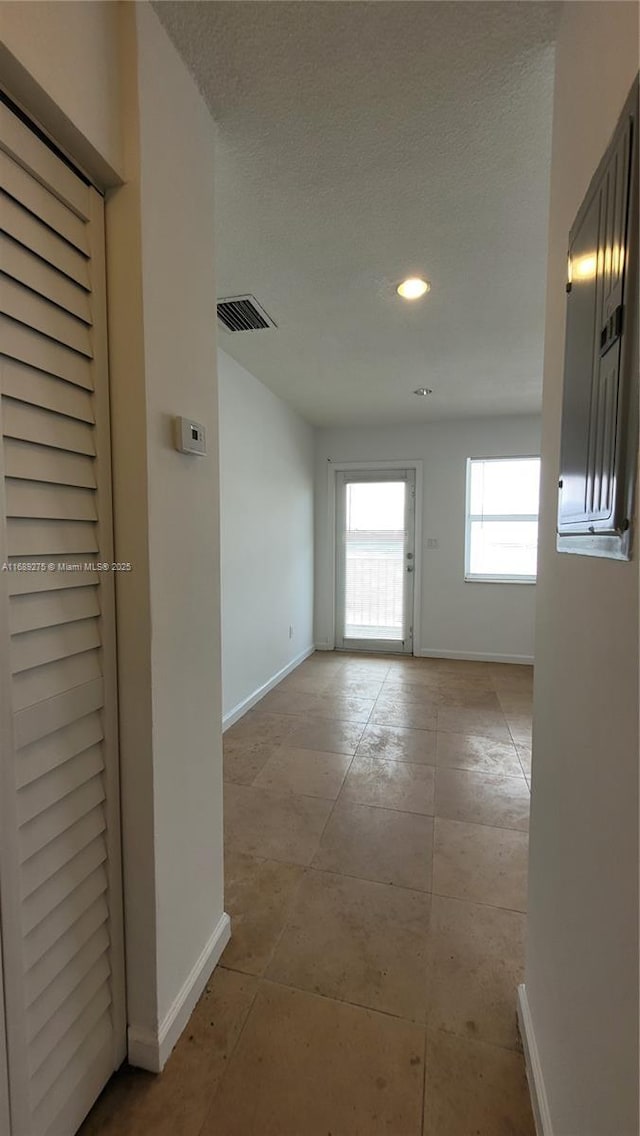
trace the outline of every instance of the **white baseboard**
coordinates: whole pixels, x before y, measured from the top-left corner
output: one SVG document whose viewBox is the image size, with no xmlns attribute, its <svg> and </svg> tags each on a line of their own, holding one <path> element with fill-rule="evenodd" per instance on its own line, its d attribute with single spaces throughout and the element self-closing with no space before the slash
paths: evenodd
<svg viewBox="0 0 640 1136">
<path fill-rule="evenodd" d="M 537 1136 L 553 1136 L 553 1128 L 533 1026 L 525 984 L 520 984 L 518 988 L 517 1013 L 519 1028 L 523 1046 L 526 1071 Z"/>
<path fill-rule="evenodd" d="M 534 664 L 534 656 L 500 654 L 466 651 L 456 651 L 425 648 L 415 650 L 414 654 L 419 657 L 437 658 L 496 663 L 505 663 L 530 666 Z"/>
<path fill-rule="evenodd" d="M 224 912 L 191 971 L 157 1030 L 157 1034 L 144 1030 L 138 1030 L 133 1026 L 128 1027 L 128 1060 L 130 1064 L 154 1073 L 160 1073 L 184 1029 L 209 978 L 230 938 L 231 926 L 229 915 Z"/>
</svg>

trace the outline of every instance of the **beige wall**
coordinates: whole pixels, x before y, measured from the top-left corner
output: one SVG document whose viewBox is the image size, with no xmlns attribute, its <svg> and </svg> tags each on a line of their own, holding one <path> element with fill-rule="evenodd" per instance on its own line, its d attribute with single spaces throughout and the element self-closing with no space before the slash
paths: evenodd
<svg viewBox="0 0 640 1136">
<path fill-rule="evenodd" d="M 69 138 L 59 136 L 72 127 L 81 136 L 71 144 L 76 162 L 91 164 L 90 152 L 103 171 L 108 166 L 119 175 L 123 163 L 120 109 L 119 4 L 110 0 L 98 0 L 70 3 L 59 0 L 4 0 L 0 5 L 0 40 L 8 49 L 7 54 L 0 53 L 0 72 L 12 96 L 19 101 L 15 83 L 27 75 L 40 88 L 40 92 L 30 91 L 28 110 L 42 119 L 45 114 L 51 118 L 50 129 L 58 143 L 69 149 Z M 38 97 L 37 106 L 33 105 L 33 97 Z"/>
<path fill-rule="evenodd" d="M 146 366 L 150 576 L 151 592 L 153 739 L 156 823 L 156 891 L 158 918 L 160 1020 L 169 1012 L 173 998 L 213 934 L 222 912 L 222 810 L 218 425 L 217 408 L 213 190 L 213 122 L 193 83 L 150 5 L 137 5 L 144 334 Z M 173 449 L 172 416 L 192 416 L 206 425 L 208 454 L 205 458 L 184 456 Z"/>
<path fill-rule="evenodd" d="M 629 564 L 556 553 L 555 538 L 564 338 L 567 233 L 616 122 L 638 67 L 638 7 L 630 3 L 571 2 L 564 6 L 558 41 L 552 160 L 542 445 L 543 480 L 536 637 L 536 667 L 528 941 L 526 989 L 546 1092 L 552 1136 L 633 1136 L 637 1133 L 638 1047 L 637 925 L 638 911 L 638 556 Z"/>
<path fill-rule="evenodd" d="M 216 957 L 216 933 L 223 931 L 220 701 L 217 404 L 213 222 L 213 124 L 195 86 L 149 4 L 87 3 L 7 4 L 3 10 L 1 61 L 9 92 L 97 176 L 110 186 L 106 211 L 110 331 L 116 556 L 134 562 L 134 572 L 118 580 L 118 644 L 129 1039 L 135 1061 L 153 1067 L 163 1061 L 182 1021 L 179 1008 L 200 968 L 200 979 Z M 208 455 L 201 459 L 179 455 L 173 448 L 170 419 L 177 413 L 195 417 L 207 427 Z"/>
</svg>

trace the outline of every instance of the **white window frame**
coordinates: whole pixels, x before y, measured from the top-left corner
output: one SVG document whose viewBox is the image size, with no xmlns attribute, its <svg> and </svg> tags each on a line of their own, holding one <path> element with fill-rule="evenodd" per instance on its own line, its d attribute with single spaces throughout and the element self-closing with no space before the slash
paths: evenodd
<svg viewBox="0 0 640 1136">
<path fill-rule="evenodd" d="M 536 584 L 537 575 L 528 575 L 472 573 L 470 567 L 471 543 L 471 525 L 473 521 L 499 522 L 518 521 L 539 523 L 539 511 L 535 514 L 470 514 L 471 488 L 471 470 L 474 462 L 504 462 L 540 460 L 540 455 L 502 455 L 498 457 L 467 457 L 465 513 L 465 550 L 464 581 L 474 583 L 495 583 Z"/>
</svg>

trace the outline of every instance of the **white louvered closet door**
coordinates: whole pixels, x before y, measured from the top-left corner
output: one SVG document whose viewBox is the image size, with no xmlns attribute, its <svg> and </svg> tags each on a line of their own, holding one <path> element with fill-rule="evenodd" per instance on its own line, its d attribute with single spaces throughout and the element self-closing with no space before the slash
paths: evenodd
<svg viewBox="0 0 640 1136">
<path fill-rule="evenodd" d="M 71 1136 L 125 1052 L 113 573 L 96 567 L 113 559 L 111 506 L 103 212 L 103 200 L 5 105 L 0 103 L 0 417 L 1 437 L 0 597 L 1 703 L 0 895 L 11 1136 Z"/>
</svg>

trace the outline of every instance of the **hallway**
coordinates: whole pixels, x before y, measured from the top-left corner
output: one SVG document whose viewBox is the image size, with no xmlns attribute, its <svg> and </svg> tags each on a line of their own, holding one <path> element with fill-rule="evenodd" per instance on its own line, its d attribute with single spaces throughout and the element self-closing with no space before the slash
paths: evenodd
<svg viewBox="0 0 640 1136">
<path fill-rule="evenodd" d="M 161 1079 L 128 1069 L 114 1077 L 81 1131 L 84 1136 L 378 1136 L 534 1136 L 515 1018 L 516 988 L 523 976 L 532 689 L 532 668 L 457 661 L 315 653 L 225 734 L 225 901 L 232 920 L 232 939 Z"/>
</svg>

